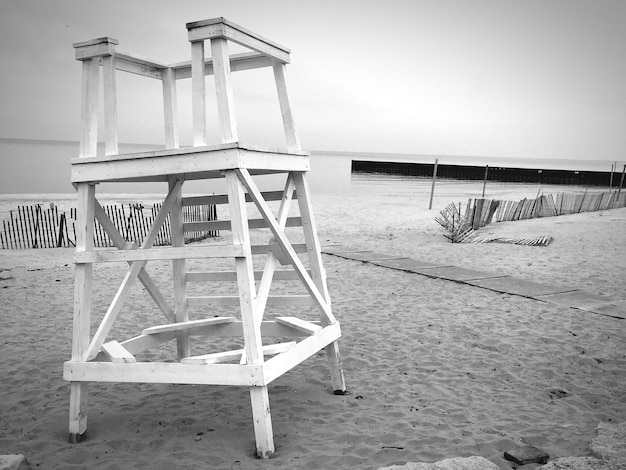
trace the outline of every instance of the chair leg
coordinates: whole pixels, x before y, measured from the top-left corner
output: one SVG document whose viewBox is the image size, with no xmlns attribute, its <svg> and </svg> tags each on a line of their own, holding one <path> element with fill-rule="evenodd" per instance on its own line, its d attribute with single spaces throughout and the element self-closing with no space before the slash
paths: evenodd
<svg viewBox="0 0 626 470">
<path fill-rule="evenodd" d="M 250 387 L 250 394 L 252 407 L 256 445 L 256 451 L 258 458 L 267 459 L 273 454 L 275 450 L 273 438 L 273 432 L 270 412 L 269 397 L 267 385 L 262 387 Z"/>
<path fill-rule="evenodd" d="M 80 442 L 86 439 L 87 419 L 86 411 L 87 393 L 87 384 L 82 382 L 72 382 L 70 386 L 70 402 L 69 425 L 69 442 L 75 444 Z"/>
</svg>

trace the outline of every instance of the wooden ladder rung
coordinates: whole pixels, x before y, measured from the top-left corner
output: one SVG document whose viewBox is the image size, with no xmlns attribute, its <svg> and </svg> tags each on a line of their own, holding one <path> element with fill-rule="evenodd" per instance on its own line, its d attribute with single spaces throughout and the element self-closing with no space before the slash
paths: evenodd
<svg viewBox="0 0 626 470">
<path fill-rule="evenodd" d="M 241 360 L 242 356 L 244 356 L 244 349 L 237 349 L 239 350 L 234 350 L 216 353 L 211 353 L 203 355 L 184 358 L 180 359 L 182 364 L 193 364 L 198 365 L 215 364 L 227 362 L 234 360 Z M 263 346 L 262 349 L 264 355 L 271 355 L 283 353 L 295 347 L 296 341 Z"/>
<path fill-rule="evenodd" d="M 188 296 L 188 306 L 191 307 L 214 306 L 240 306 L 240 298 L 237 294 L 230 296 Z M 267 300 L 267 306 L 312 306 L 316 305 L 314 299 L 308 295 L 276 295 L 274 296 L 269 296 Z"/>
<path fill-rule="evenodd" d="M 209 318 L 169 324 L 159 325 L 142 330 L 142 335 L 151 335 L 171 331 L 182 331 L 200 327 L 230 323 L 235 321 L 235 317 L 212 317 L 214 318 Z"/>
<path fill-rule="evenodd" d="M 116 340 L 113 340 L 105 343 L 101 346 L 102 352 L 114 363 L 135 363 L 136 361 L 135 357 Z"/>
<path fill-rule="evenodd" d="M 298 331 L 312 336 L 321 331 L 323 329 L 320 325 L 300 319 L 296 317 L 276 317 L 276 322 L 283 325 L 294 329 Z"/>
<path fill-rule="evenodd" d="M 186 272 L 186 282 L 229 281 L 233 282 L 237 280 L 237 271 L 212 271 L 210 272 Z M 276 270 L 273 274 L 273 280 L 300 280 L 298 273 L 294 270 Z M 263 271 L 255 271 L 254 274 L 255 280 L 261 280 L 263 275 Z"/>
</svg>

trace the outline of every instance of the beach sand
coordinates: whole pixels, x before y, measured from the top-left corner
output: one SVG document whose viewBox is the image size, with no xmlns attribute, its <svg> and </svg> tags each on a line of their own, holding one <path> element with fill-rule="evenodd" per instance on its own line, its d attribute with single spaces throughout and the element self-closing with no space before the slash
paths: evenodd
<svg viewBox="0 0 626 470">
<path fill-rule="evenodd" d="M 514 466 L 503 458 L 504 451 L 529 443 L 556 457 L 586 455 L 598 423 L 626 421 L 626 331 L 623 320 L 545 302 L 324 255 L 333 311 L 342 324 L 341 352 L 349 395 L 333 396 L 324 355 L 316 355 L 269 385 L 276 454 L 267 461 L 256 460 L 249 396 L 245 388 L 180 385 L 124 384 L 90 384 L 88 439 L 79 445 L 67 444 L 69 385 L 62 380 L 62 363 L 70 358 L 73 293 L 73 249 L 0 250 L 1 346 L 0 454 L 23 453 L 35 468 L 146 469 L 250 468 L 369 469 L 411 461 L 433 461 L 458 456 L 481 455 L 507 470 Z M 357 181 L 349 194 L 316 194 L 313 201 L 321 244 L 338 244 L 497 273 L 626 299 L 626 209 L 490 225 L 480 232 L 496 236 L 529 237 L 545 234 L 555 237 L 547 248 L 500 244 L 450 244 L 433 218 L 444 205 L 480 195 L 481 186 L 458 189 L 443 185 L 430 212 L 424 188 L 372 188 Z M 127 337 L 151 321 L 151 300 L 138 288 L 127 302 L 135 315 L 122 315 L 114 333 Z M 116 289 L 124 272 L 122 265 L 98 266 L 95 303 L 101 307 Z M 534 196 L 537 188 L 520 185 L 493 185 L 486 197 L 515 199 Z M 150 273 L 163 282 L 169 273 L 168 266 L 155 264 Z"/>
</svg>

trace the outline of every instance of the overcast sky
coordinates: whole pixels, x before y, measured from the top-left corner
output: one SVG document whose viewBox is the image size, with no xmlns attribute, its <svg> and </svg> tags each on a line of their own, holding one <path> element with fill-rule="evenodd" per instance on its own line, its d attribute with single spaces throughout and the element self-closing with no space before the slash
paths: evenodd
<svg viewBox="0 0 626 470">
<path fill-rule="evenodd" d="M 80 63 L 74 59 L 72 43 L 103 36 L 118 38 L 120 49 L 169 63 L 190 59 L 185 22 L 222 16 L 291 49 L 292 54 L 287 77 L 304 149 L 456 155 L 624 160 L 626 149 L 626 0 L 471 0 L 287 1 L 55 0 L 0 0 L 0 93 L 0 137 L 16 138 L 78 140 L 80 112 Z M 241 142 L 283 146 L 280 119 L 271 69 L 232 74 Z M 126 142 L 163 143 L 160 81 L 125 74 L 118 79 L 120 140 Z M 190 143 L 189 79 L 178 83 L 182 143 Z M 209 121 L 211 138 L 218 139 L 212 116 Z"/>
</svg>

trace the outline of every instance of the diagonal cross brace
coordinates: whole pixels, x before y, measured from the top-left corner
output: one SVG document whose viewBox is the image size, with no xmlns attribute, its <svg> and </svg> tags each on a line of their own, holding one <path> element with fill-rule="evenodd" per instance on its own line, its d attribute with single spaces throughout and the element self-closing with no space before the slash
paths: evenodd
<svg viewBox="0 0 626 470">
<path fill-rule="evenodd" d="M 256 311 L 259 316 L 259 321 L 262 319 L 269 295 L 271 284 L 273 279 L 277 261 L 276 255 L 270 250 L 268 253 L 261 281 L 258 289 L 256 301 L 257 302 Z M 277 221 L 280 228 L 284 230 L 287 221 L 294 188 L 294 182 L 291 173 L 289 173 L 285 186 L 278 214 Z"/>
<path fill-rule="evenodd" d="M 279 245 L 283 250 L 309 293 L 315 300 L 319 308 L 329 325 L 337 322 L 331 311 L 330 306 L 313 281 L 295 251 L 292 247 L 283 230 L 275 218 L 249 173 L 246 169 L 236 169 L 235 171 L 247 190 L 262 216 L 267 222 L 271 230 Z"/>
<path fill-rule="evenodd" d="M 111 304 L 107 310 L 83 357 L 84 362 L 94 359 L 97 355 L 120 311 L 124 300 L 125 300 L 135 279 L 143 272 L 147 261 L 133 261 L 130 266 Z M 175 198 L 173 197 L 174 191 L 170 190 L 154 222 L 140 249 L 150 248 L 154 242 L 172 207 Z M 121 236 L 118 231 L 117 235 Z"/>
</svg>

